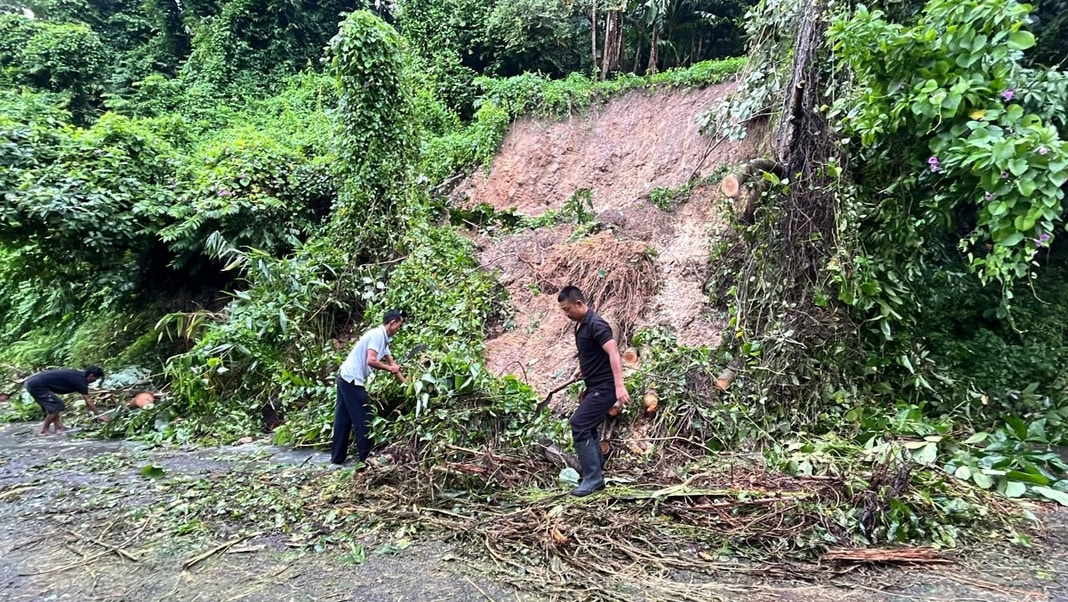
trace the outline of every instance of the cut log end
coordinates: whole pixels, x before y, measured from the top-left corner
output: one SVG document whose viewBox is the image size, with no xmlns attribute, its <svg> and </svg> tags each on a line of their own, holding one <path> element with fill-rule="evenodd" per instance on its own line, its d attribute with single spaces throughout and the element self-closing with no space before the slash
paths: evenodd
<svg viewBox="0 0 1068 602">
<path fill-rule="evenodd" d="M 135 395 L 131 403 L 132 406 L 140 409 L 146 407 L 155 403 L 155 397 L 152 392 L 142 391 Z"/>
<path fill-rule="evenodd" d="M 739 174 L 728 174 L 721 182 L 720 190 L 727 198 L 736 198 L 740 192 L 743 181 Z"/>
<path fill-rule="evenodd" d="M 717 388 L 722 391 L 726 391 L 735 378 L 735 373 L 731 368 L 727 368 L 720 373 L 715 382 Z"/>
</svg>

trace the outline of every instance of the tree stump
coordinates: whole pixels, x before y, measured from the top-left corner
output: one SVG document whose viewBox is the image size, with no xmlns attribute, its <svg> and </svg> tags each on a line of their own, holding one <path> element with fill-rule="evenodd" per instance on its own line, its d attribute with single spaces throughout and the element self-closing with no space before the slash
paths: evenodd
<svg viewBox="0 0 1068 602">
<path fill-rule="evenodd" d="M 734 212 L 737 219 L 747 225 L 752 224 L 758 199 L 765 188 L 764 173 L 773 173 L 781 178 L 783 174 L 783 168 L 776 160 L 765 158 L 755 158 L 739 167 L 738 171 L 727 175 L 721 182 L 720 189 L 723 194 L 729 198 L 735 199 Z M 750 189 L 744 186 L 751 180 L 754 184 Z"/>
</svg>

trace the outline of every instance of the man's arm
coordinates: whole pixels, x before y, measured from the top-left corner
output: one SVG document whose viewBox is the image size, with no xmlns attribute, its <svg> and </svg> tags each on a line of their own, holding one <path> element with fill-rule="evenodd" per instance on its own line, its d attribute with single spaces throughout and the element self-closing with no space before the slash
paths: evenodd
<svg viewBox="0 0 1068 602">
<path fill-rule="evenodd" d="M 621 361 L 617 345 L 614 339 L 610 339 L 602 345 L 602 348 L 608 355 L 613 376 L 617 401 L 622 404 L 629 403 L 630 399 L 629 394 L 625 386 L 621 366 Z"/>
<path fill-rule="evenodd" d="M 88 409 L 95 415 L 99 414 L 99 411 L 95 405 L 91 398 L 89 394 L 83 394 L 83 398 Z"/>
<path fill-rule="evenodd" d="M 378 352 L 373 349 L 368 349 L 367 354 L 367 363 L 370 367 L 392 373 L 397 380 L 403 383 L 404 379 L 399 365 L 392 361 L 392 355 L 385 356 L 380 360 L 378 356 Z"/>
</svg>

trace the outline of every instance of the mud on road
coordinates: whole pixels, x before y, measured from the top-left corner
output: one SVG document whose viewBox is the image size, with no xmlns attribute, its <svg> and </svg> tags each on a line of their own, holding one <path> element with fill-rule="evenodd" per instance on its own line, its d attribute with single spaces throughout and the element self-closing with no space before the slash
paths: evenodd
<svg viewBox="0 0 1068 602">
<path fill-rule="evenodd" d="M 288 450 L 260 443 L 222 448 L 152 448 L 127 442 L 79 439 L 77 435 L 39 437 L 33 424 L 0 425 L 0 600 L 177 601 L 297 600 L 336 602 L 347 600 L 542 600 L 543 594 L 515 590 L 506 574 L 471 551 L 413 529 L 394 532 L 364 531 L 352 536 L 351 515 L 330 510 L 338 485 L 351 477 L 350 471 L 332 469 L 325 453 Z M 847 567 L 830 579 L 810 580 L 777 574 L 724 577 L 718 600 L 1068 600 L 1068 513 L 1045 507 L 1040 512 L 1044 522 L 1031 547 L 966 551 L 958 564 L 933 567 Z M 684 582 L 703 578 L 679 574 L 666 577 Z M 636 587 L 633 599 L 652 599 Z"/>
<path fill-rule="evenodd" d="M 271 497 L 263 497 L 263 516 L 232 514 L 229 501 L 243 512 L 257 512 L 247 500 L 211 499 L 210 487 L 198 492 L 201 483 L 235 482 L 250 475 L 297 473 L 296 483 L 332 475 L 326 454 L 290 451 L 264 445 L 206 449 L 152 449 L 124 442 L 36 435 L 36 425 L 0 425 L 0 599 L 15 601 L 60 600 L 200 601 L 275 600 L 456 600 L 515 599 L 513 593 L 474 572 L 443 544 L 389 545 L 389 536 L 371 536 L 366 543 L 287 530 L 287 524 L 272 530 Z M 276 518 L 288 522 L 290 508 L 281 506 Z M 265 489 L 279 483 L 264 481 Z"/>
</svg>

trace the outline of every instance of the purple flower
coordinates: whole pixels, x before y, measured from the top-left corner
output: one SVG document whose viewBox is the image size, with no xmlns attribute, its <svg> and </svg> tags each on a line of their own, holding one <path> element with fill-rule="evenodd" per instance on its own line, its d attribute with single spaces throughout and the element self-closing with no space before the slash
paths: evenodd
<svg viewBox="0 0 1068 602">
<path fill-rule="evenodd" d="M 218 191 L 218 196 L 222 197 L 226 197 L 230 195 L 230 192 L 226 189 L 222 189 Z"/>
<path fill-rule="evenodd" d="M 1044 155 L 1048 154 L 1049 151 L 1047 147 L 1043 146 L 1042 146 L 1038 148 L 1038 152 L 1040 155 Z"/>
<path fill-rule="evenodd" d="M 1009 88 L 1000 93 L 1005 101 L 1010 101 L 1014 99 L 1015 93 L 1015 88 Z"/>
<path fill-rule="evenodd" d="M 1051 237 L 1048 233 L 1043 233 L 1036 239 L 1032 239 L 1036 249 L 1047 246 L 1049 242 Z"/>
<path fill-rule="evenodd" d="M 932 156 L 928 159 L 928 163 L 932 172 L 938 172 L 940 169 L 940 162 L 937 156 Z"/>
<path fill-rule="evenodd" d="M 985 200 L 988 201 L 992 200 L 994 197 L 994 195 L 990 192 L 986 192 L 984 196 Z"/>
<path fill-rule="evenodd" d="M 1011 174 L 1007 171 L 1003 171 L 1002 173 L 1001 171 L 1001 178 L 1004 179 L 1009 179 L 1010 175 Z"/>
</svg>

